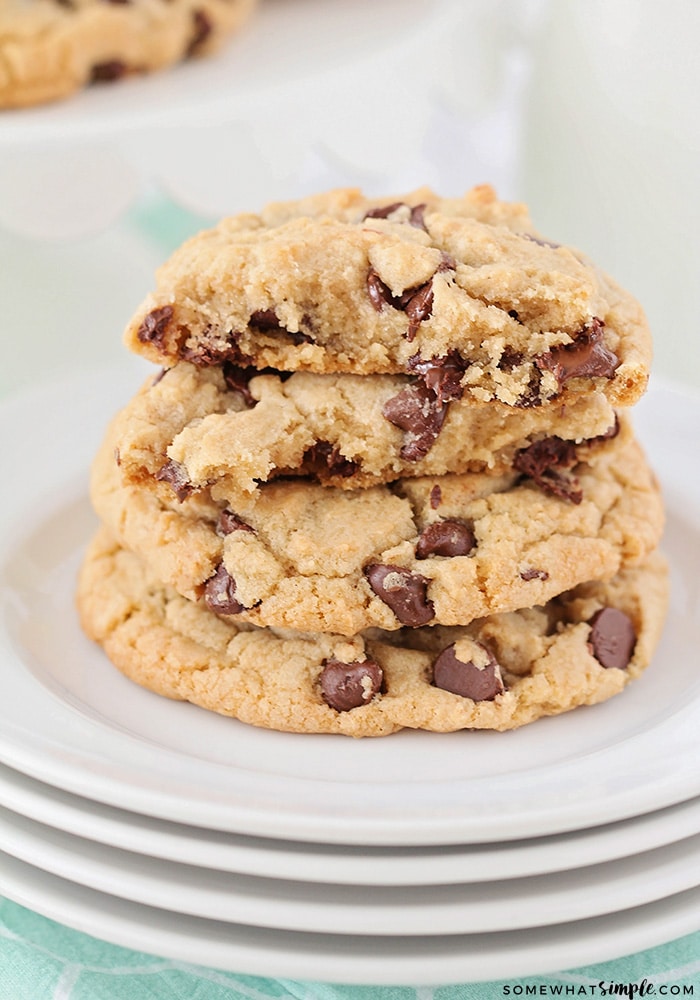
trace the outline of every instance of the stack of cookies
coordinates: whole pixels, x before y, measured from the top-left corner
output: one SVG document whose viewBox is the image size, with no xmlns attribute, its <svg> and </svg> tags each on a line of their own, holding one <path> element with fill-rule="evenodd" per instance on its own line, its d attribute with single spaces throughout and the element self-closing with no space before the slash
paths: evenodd
<svg viewBox="0 0 700 1000">
<path fill-rule="evenodd" d="M 287 731 L 382 735 L 407 727 L 443 731 L 471 728 L 511 729 L 539 718 L 602 701 L 619 692 L 648 665 L 660 635 L 667 605 L 667 571 L 658 548 L 664 511 L 655 479 L 634 436 L 628 411 L 646 389 L 651 355 L 650 335 L 640 305 L 579 253 L 538 236 L 523 206 L 499 202 L 490 187 L 479 187 L 458 199 L 444 199 L 425 188 L 400 198 L 368 199 L 356 190 L 341 190 L 226 220 L 183 245 L 159 272 L 157 286 L 126 329 L 127 346 L 161 366 L 113 422 L 92 470 L 92 499 L 102 525 L 82 567 L 78 601 L 84 628 L 127 676 L 153 690 L 256 725 Z"/>
</svg>

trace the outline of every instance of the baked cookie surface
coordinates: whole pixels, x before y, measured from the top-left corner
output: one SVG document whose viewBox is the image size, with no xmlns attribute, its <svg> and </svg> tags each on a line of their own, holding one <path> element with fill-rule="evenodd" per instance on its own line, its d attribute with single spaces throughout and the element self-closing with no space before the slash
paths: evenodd
<svg viewBox="0 0 700 1000">
<path fill-rule="evenodd" d="M 639 304 L 576 251 L 539 238 L 522 206 L 500 203 L 491 189 L 481 186 L 459 199 L 442 199 L 426 188 L 392 200 L 368 199 L 352 188 L 227 219 L 185 243 L 159 271 L 157 287 L 140 308 L 125 332 L 128 347 L 168 367 L 181 359 L 201 367 L 224 363 L 283 371 L 346 372 L 357 374 L 410 373 L 433 378 L 448 366 L 464 397 L 524 408 L 536 406 L 563 394 L 602 392 L 613 405 L 631 405 L 646 388 L 651 354 L 650 332 Z"/>
<path fill-rule="evenodd" d="M 179 499 L 169 483 L 161 496 L 148 486 L 123 483 L 114 453 L 113 425 L 93 466 L 91 496 L 98 515 L 124 546 L 138 553 L 159 577 L 189 599 L 198 599 L 221 616 L 267 626 L 352 635 L 372 626 L 386 629 L 433 624 L 465 624 L 477 617 L 540 604 L 586 580 L 611 578 L 621 567 L 641 562 L 658 544 L 665 520 L 657 484 L 624 416 L 616 436 L 580 446 L 550 436 L 522 451 L 509 472 L 416 477 L 360 490 L 340 490 L 299 479 L 280 480 L 262 487 L 248 503 L 233 503 L 214 488 Z"/>
<path fill-rule="evenodd" d="M 117 80 L 127 75 L 157 70 L 185 59 L 213 52 L 250 14 L 257 0 L 0 0 L 0 108 L 20 107 L 63 98 L 92 83 Z"/>
<path fill-rule="evenodd" d="M 215 485 L 231 500 L 250 501 L 263 483 L 288 475 L 304 476 L 341 489 L 356 489 L 411 476 L 485 470 L 510 471 L 516 454 L 544 437 L 554 435 L 573 442 L 604 435 L 615 427 L 616 414 L 603 394 L 519 410 L 496 401 L 485 403 L 450 396 L 449 385 L 428 386 L 423 378 L 398 375 L 319 375 L 312 373 L 265 373 L 226 365 L 205 369 L 182 362 L 146 383 L 121 414 L 113 435 L 124 480 L 169 482 L 183 494 Z"/>
<path fill-rule="evenodd" d="M 464 628 L 423 628 L 391 634 L 376 632 L 349 638 L 278 631 L 225 621 L 161 584 L 137 556 L 122 549 L 103 528 L 88 549 L 80 576 L 77 600 L 83 628 L 127 677 L 160 695 L 185 701 L 256 726 L 293 732 L 378 736 L 406 727 L 445 732 L 463 729 L 512 729 L 545 716 L 600 702 L 618 693 L 648 666 L 661 633 L 667 603 L 668 583 L 664 558 L 656 552 L 641 566 L 623 571 L 609 582 L 586 584 L 540 607 L 481 619 Z"/>
</svg>

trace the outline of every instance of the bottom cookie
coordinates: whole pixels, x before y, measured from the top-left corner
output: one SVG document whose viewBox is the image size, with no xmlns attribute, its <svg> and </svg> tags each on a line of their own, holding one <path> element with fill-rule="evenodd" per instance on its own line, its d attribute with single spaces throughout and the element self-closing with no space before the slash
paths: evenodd
<svg viewBox="0 0 700 1000">
<path fill-rule="evenodd" d="M 541 607 L 482 618 L 465 627 L 427 627 L 388 633 L 374 630 L 352 637 L 293 632 L 231 623 L 161 584 L 138 557 L 122 548 L 103 527 L 89 546 L 79 577 L 77 600 L 83 630 L 103 647 L 115 666 L 133 681 L 163 696 L 185 701 L 253 725 L 288 732 L 380 736 L 405 728 L 446 732 L 464 729 L 510 730 L 540 718 L 602 701 L 616 694 L 648 666 L 662 630 L 668 602 L 668 574 L 664 557 L 656 551 L 642 566 L 623 571 L 609 582 L 584 584 Z"/>
</svg>

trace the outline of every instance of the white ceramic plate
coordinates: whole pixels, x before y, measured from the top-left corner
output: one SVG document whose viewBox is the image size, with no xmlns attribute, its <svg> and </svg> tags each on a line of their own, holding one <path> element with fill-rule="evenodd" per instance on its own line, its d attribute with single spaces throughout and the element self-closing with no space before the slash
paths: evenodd
<svg viewBox="0 0 700 1000">
<path fill-rule="evenodd" d="M 236 923 L 287 930 L 346 935 L 366 933 L 369 928 L 376 936 L 417 936 L 492 932 L 550 925 L 617 912 L 670 896 L 700 884 L 700 835 L 651 851 L 599 865 L 534 877 L 474 884 L 390 888 L 330 885 L 240 875 L 182 865 L 115 849 L 53 829 L 0 807 L 0 850 L 45 871 L 120 898 L 185 914 Z"/>
<path fill-rule="evenodd" d="M 637 422 L 668 497 L 669 526 L 664 547 L 671 558 L 673 594 L 668 626 L 653 666 L 618 698 L 506 734 L 464 732 L 444 735 L 402 732 L 386 739 L 353 741 L 342 737 L 291 735 L 255 729 L 187 705 L 165 700 L 128 682 L 79 631 L 73 607 L 74 579 L 84 545 L 95 524 L 85 497 L 87 467 L 110 415 L 136 388 L 104 372 L 40 386 L 0 408 L 1 426 L 8 429 L 0 453 L 6 488 L 0 493 L 0 647 L 4 696 L 0 703 L 0 761 L 48 783 L 95 800 L 150 815 L 203 827 L 278 838 L 345 844 L 427 845 L 511 840 L 564 832 L 629 818 L 700 795 L 700 680 L 697 672 L 700 541 L 700 464 L 693 461 L 700 406 L 697 399 L 659 386 L 639 405 Z"/>
<path fill-rule="evenodd" d="M 298 0 L 262 0 L 249 21 L 218 55 L 181 64 L 165 72 L 122 80 L 118 86 L 93 87 L 67 101 L 16 111 L 0 111 L 0 142 L 15 147 L 20 143 L 55 140 L 63 144 L 70 140 L 117 135 L 121 132 L 187 125 L 200 125 L 249 117 L 257 109 L 265 115 L 277 99 L 289 97 L 302 85 L 307 102 L 314 100 L 312 84 L 322 87 L 323 80 L 374 56 L 391 56 L 408 43 L 414 43 L 432 29 L 447 4 L 444 0 L 427 5 L 421 0 Z M 297 112 L 302 119 L 307 105 L 301 105 Z"/>
<path fill-rule="evenodd" d="M 54 828 L 104 844 L 151 857 L 222 871 L 272 878 L 364 886 L 407 886 L 476 883 L 522 877 L 578 868 L 641 853 L 700 833 L 700 798 L 625 821 L 561 835 L 499 844 L 449 845 L 433 848 L 339 846 L 250 837 L 185 826 L 125 811 L 80 798 L 0 765 L 0 806 Z"/>
<path fill-rule="evenodd" d="M 321 980 L 345 984 L 409 985 L 461 983 L 498 978 L 520 978 L 611 960 L 672 940 L 700 928 L 700 889 L 694 889 L 644 906 L 601 917 L 543 928 L 484 934 L 411 937 L 375 937 L 371 926 L 366 936 L 314 934 L 266 929 L 187 916 L 122 900 L 57 877 L 6 855 L 0 855 L 3 894 L 16 902 L 71 927 L 122 946 L 239 973 L 271 977 Z"/>
</svg>

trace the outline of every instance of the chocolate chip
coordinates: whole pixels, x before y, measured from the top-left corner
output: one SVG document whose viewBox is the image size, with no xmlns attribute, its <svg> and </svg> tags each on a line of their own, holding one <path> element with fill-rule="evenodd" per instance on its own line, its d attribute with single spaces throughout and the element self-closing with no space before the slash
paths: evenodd
<svg viewBox="0 0 700 1000">
<path fill-rule="evenodd" d="M 441 261 L 437 268 L 435 273 L 443 273 L 447 271 L 456 270 L 457 264 L 453 256 L 445 251 L 441 251 Z"/>
<path fill-rule="evenodd" d="M 421 375 L 425 384 L 434 394 L 440 403 L 462 398 L 464 390 L 462 383 L 463 376 L 468 366 L 457 351 L 451 350 L 446 356 L 424 359 L 418 354 L 413 355 L 407 362 L 407 370 Z"/>
<path fill-rule="evenodd" d="M 473 661 L 463 662 L 457 658 L 454 643 L 444 649 L 435 660 L 433 666 L 433 682 L 434 686 L 474 701 L 492 701 L 505 690 L 499 665 L 488 650 L 480 644 L 476 644 L 483 652 L 484 666 L 479 667 Z"/>
<path fill-rule="evenodd" d="M 572 343 L 555 347 L 535 359 L 535 363 L 540 369 L 552 372 L 561 388 L 570 378 L 581 377 L 597 377 L 612 378 L 620 363 L 618 357 L 602 343 L 604 322 L 595 316 L 590 325 L 578 334 Z"/>
<path fill-rule="evenodd" d="M 180 351 L 180 358 L 198 367 L 209 367 L 221 365 L 228 362 L 234 365 L 244 365 L 249 359 L 241 350 L 238 343 L 241 333 L 232 331 L 225 334 L 215 333 L 208 327 L 199 337 L 195 346 L 191 347 L 184 346 Z"/>
<path fill-rule="evenodd" d="M 322 479 L 328 475 L 346 478 L 354 475 L 358 468 L 358 464 L 342 455 L 338 447 L 326 441 L 318 441 L 304 452 L 302 463 L 302 467 L 307 475 L 310 474 Z"/>
<path fill-rule="evenodd" d="M 442 500 L 442 494 L 441 487 L 437 484 L 432 487 L 430 494 L 430 505 L 433 510 L 438 509 L 441 504 Z"/>
<path fill-rule="evenodd" d="M 543 247 L 556 248 L 560 248 L 561 244 L 541 238 L 531 234 L 523 232 L 519 234 L 521 236 Z"/>
<path fill-rule="evenodd" d="M 313 338 L 309 335 L 300 331 L 290 331 L 282 326 L 274 310 L 270 309 L 266 310 L 259 310 L 252 313 L 249 319 L 249 326 L 262 333 L 270 335 L 280 333 L 291 340 L 294 345 L 297 346 L 303 343 L 314 343 Z M 308 316 L 303 318 L 308 322 Z"/>
<path fill-rule="evenodd" d="M 519 315 L 517 311 L 518 310 L 512 309 L 507 311 L 508 316 L 513 319 L 517 322 L 520 322 Z"/>
<path fill-rule="evenodd" d="M 426 204 L 419 204 L 411 209 L 410 217 L 409 221 L 412 226 L 422 229 L 427 232 L 427 228 L 424 219 L 424 213 L 426 208 Z"/>
<path fill-rule="evenodd" d="M 92 83 L 116 81 L 126 75 L 128 71 L 128 67 L 122 60 L 114 59 L 95 64 L 91 67 L 90 74 L 90 82 Z"/>
<path fill-rule="evenodd" d="M 406 203 L 399 201 L 385 206 L 373 208 L 367 211 L 362 220 L 375 218 L 382 219 L 387 219 L 397 211 L 402 208 L 409 207 Z M 413 226 L 427 231 L 424 220 L 424 212 L 427 205 L 425 203 L 410 207 L 408 223 Z"/>
<path fill-rule="evenodd" d="M 213 29 L 213 25 L 209 16 L 202 10 L 199 9 L 192 12 L 193 28 L 193 33 L 185 52 L 185 57 L 190 57 L 196 54 L 206 41 L 210 35 Z"/>
<path fill-rule="evenodd" d="M 367 704 L 381 691 L 383 680 L 383 671 L 378 664 L 370 660 L 344 663 L 334 659 L 324 660 L 324 666 L 319 678 L 322 697 L 328 705 L 338 711 L 348 711 Z"/>
<path fill-rule="evenodd" d="M 382 207 L 378 207 L 368 210 L 364 215 L 363 220 L 371 218 L 386 219 L 396 211 L 404 206 L 405 202 L 398 201 Z"/>
<path fill-rule="evenodd" d="M 230 534 L 238 530 L 254 533 L 254 529 L 234 513 L 226 508 L 221 513 L 218 519 L 216 527 L 216 533 L 222 537 Z"/>
<path fill-rule="evenodd" d="M 534 408 L 539 407 L 542 403 L 541 392 L 542 372 L 535 366 L 533 366 L 527 388 L 515 404 L 517 408 Z M 514 364 L 521 364 L 520 359 Z M 505 367 L 504 370 L 509 370 Z"/>
<path fill-rule="evenodd" d="M 525 581 L 529 581 L 534 579 L 538 579 L 544 581 L 549 579 L 549 573 L 545 570 L 533 568 L 528 568 L 520 573 L 520 577 Z"/>
<path fill-rule="evenodd" d="M 498 369 L 504 371 L 511 371 L 523 363 L 524 359 L 523 352 L 513 351 L 506 348 L 502 353 L 498 363 Z"/>
<path fill-rule="evenodd" d="M 391 423 L 407 433 L 400 451 L 401 457 L 408 461 L 417 461 L 426 455 L 434 443 L 443 425 L 449 404 L 440 401 L 432 390 L 421 382 L 407 387 L 395 396 L 386 401 L 382 410 L 383 416 Z"/>
<path fill-rule="evenodd" d="M 632 656 L 636 642 L 636 633 L 633 623 L 625 613 L 615 608 L 605 607 L 597 612 L 590 620 L 591 630 L 589 641 L 589 647 L 593 655 L 603 667 L 623 669 L 627 667 Z"/>
<path fill-rule="evenodd" d="M 582 492 L 577 480 L 572 476 L 565 475 L 559 470 L 569 468 L 576 464 L 577 458 L 574 443 L 552 436 L 538 441 L 516 453 L 513 464 L 514 468 L 530 478 L 545 492 L 576 504 L 582 501 Z"/>
<path fill-rule="evenodd" d="M 249 319 L 249 325 L 263 332 L 274 331 L 282 329 L 281 325 L 275 311 L 271 309 L 265 310 L 258 310 L 252 313 Z"/>
<path fill-rule="evenodd" d="M 381 312 L 386 305 L 391 305 L 395 308 L 401 307 L 395 303 L 399 302 L 394 297 L 389 288 L 382 280 L 374 269 L 370 269 L 367 276 L 367 287 L 370 300 L 374 308 L 377 312 Z"/>
<path fill-rule="evenodd" d="M 384 564 L 373 564 L 366 567 L 364 571 L 370 586 L 376 595 L 391 609 L 402 624 L 414 627 L 426 624 L 434 618 L 434 608 L 432 602 L 427 599 L 427 588 L 429 580 L 402 567 Z"/>
<path fill-rule="evenodd" d="M 431 555 L 451 557 L 467 555 L 476 547 L 476 540 L 473 530 L 465 523 L 452 520 L 445 520 L 428 525 L 421 533 L 415 551 L 417 559 L 424 559 Z"/>
<path fill-rule="evenodd" d="M 253 367 L 243 367 L 236 365 L 229 361 L 225 361 L 222 366 L 222 371 L 225 383 L 227 387 L 230 391 L 238 393 L 247 407 L 250 408 L 254 407 L 257 401 L 252 395 L 249 388 L 249 383 L 251 379 L 261 373 Z"/>
<path fill-rule="evenodd" d="M 166 333 L 173 316 L 173 308 L 169 304 L 155 309 L 148 313 L 141 323 L 137 331 L 137 339 L 143 343 L 150 343 L 157 347 L 161 348 Z"/>
<path fill-rule="evenodd" d="M 421 322 L 431 316 L 434 297 L 432 282 L 432 278 L 424 284 L 415 288 L 405 290 L 400 296 L 394 296 L 389 288 L 374 269 L 370 268 L 367 277 L 367 287 L 370 300 L 376 311 L 381 312 L 386 305 L 405 312 L 409 320 L 406 337 L 409 342 L 413 341 Z M 435 273 L 453 269 L 455 265 L 454 260 L 448 255 L 443 253 L 441 262 Z"/>
<path fill-rule="evenodd" d="M 155 474 L 156 480 L 168 483 L 172 488 L 179 501 L 183 501 L 194 492 L 195 488 L 187 476 L 184 466 L 172 460 L 168 460 Z"/>
<path fill-rule="evenodd" d="M 422 321 L 430 317 L 432 312 L 434 297 L 432 279 L 419 289 L 410 299 L 406 305 L 404 310 L 409 319 L 409 324 L 406 333 L 406 337 L 409 342 L 412 342 Z"/>
<path fill-rule="evenodd" d="M 236 581 L 228 572 L 222 562 L 217 568 L 213 576 L 206 581 L 204 588 L 204 600 L 208 608 L 216 614 L 225 615 L 237 614 L 244 610 L 244 605 L 240 603 L 236 597 Z"/>
</svg>

